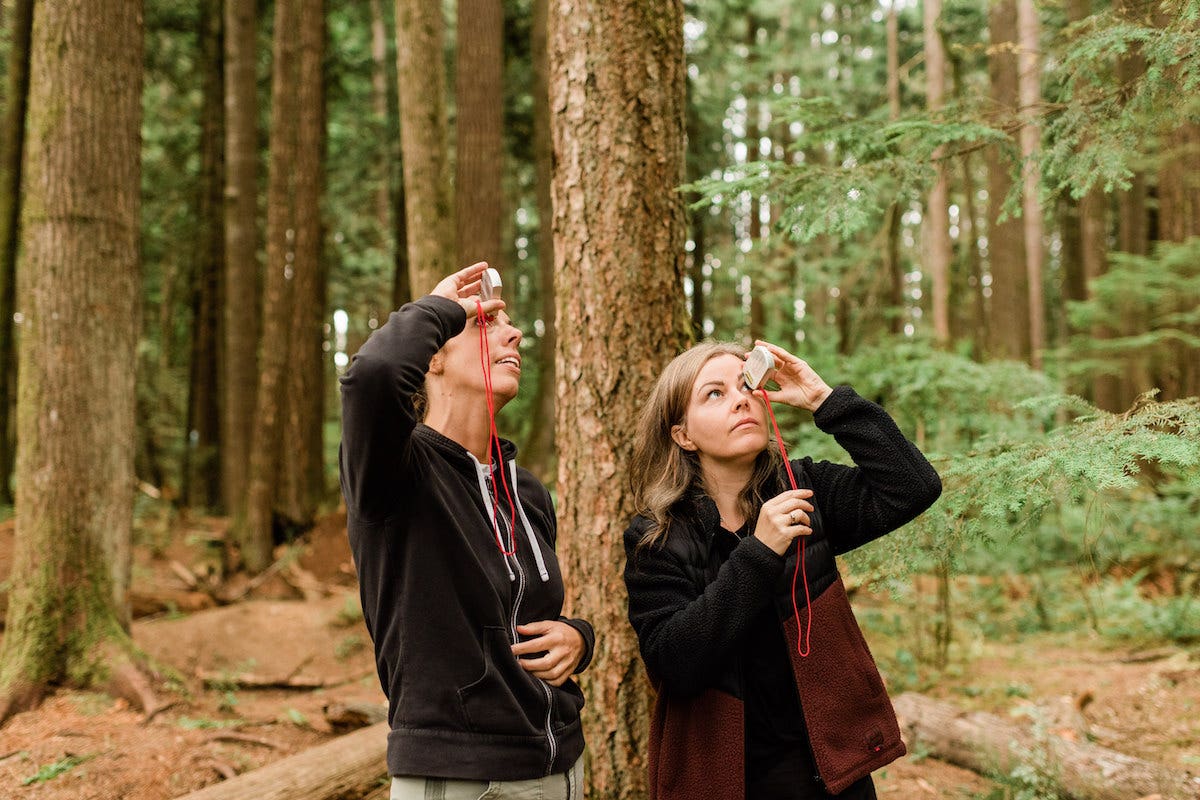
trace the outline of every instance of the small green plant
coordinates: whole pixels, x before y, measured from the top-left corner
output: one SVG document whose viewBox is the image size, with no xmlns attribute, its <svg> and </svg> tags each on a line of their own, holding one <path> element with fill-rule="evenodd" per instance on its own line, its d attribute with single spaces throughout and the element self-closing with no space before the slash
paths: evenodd
<svg viewBox="0 0 1200 800">
<path fill-rule="evenodd" d="M 199 718 L 182 717 L 175 723 L 181 728 L 185 730 L 198 730 L 219 729 L 236 728 L 245 725 L 246 721 L 241 719 L 225 720 L 215 720 Z"/>
<path fill-rule="evenodd" d="M 286 716 L 287 720 L 298 727 L 310 727 L 307 717 L 301 712 L 293 707 L 286 710 Z"/>
<path fill-rule="evenodd" d="M 366 644 L 362 637 L 356 634 L 349 634 L 341 639 L 337 644 L 334 651 L 335 656 L 339 661 L 343 661 L 365 648 Z"/>
<path fill-rule="evenodd" d="M 35 774 L 24 779 L 22 785 L 27 786 L 49 781 L 94 758 L 96 754 L 70 755 L 54 763 L 42 766 Z"/>
<path fill-rule="evenodd" d="M 231 690 L 227 690 L 222 693 L 221 699 L 218 704 L 218 710 L 226 712 L 231 712 L 235 709 L 239 702 L 235 692 Z"/>
<path fill-rule="evenodd" d="M 336 614 L 332 623 L 335 627 L 349 627 L 361 624 L 363 620 L 363 613 L 358 598 L 352 594 L 346 594 L 342 608 Z"/>
</svg>

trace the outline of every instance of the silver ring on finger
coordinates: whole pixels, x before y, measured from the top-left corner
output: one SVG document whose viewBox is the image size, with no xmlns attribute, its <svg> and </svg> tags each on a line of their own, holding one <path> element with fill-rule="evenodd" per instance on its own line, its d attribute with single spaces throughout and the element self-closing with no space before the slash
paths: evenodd
<svg viewBox="0 0 1200 800">
<path fill-rule="evenodd" d="M 795 511 L 789 513 L 789 521 L 791 526 L 797 526 L 798 522 L 795 515 Z"/>
</svg>

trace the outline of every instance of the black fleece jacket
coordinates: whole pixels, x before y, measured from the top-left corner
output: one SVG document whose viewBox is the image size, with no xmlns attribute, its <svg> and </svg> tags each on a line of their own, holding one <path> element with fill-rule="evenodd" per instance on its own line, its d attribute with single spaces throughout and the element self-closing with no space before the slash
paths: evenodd
<svg viewBox="0 0 1200 800">
<path fill-rule="evenodd" d="M 549 493 L 532 474 L 515 466 L 515 446 L 503 442 L 505 471 L 516 490 L 516 556 L 506 557 L 497 546 L 492 527 L 488 469 L 457 443 L 419 422 L 411 399 L 421 387 L 433 355 L 467 323 L 459 303 L 429 295 L 400 309 L 363 345 L 342 379 L 343 437 L 340 452 L 341 482 L 348 512 L 348 532 L 358 574 L 365 621 L 374 642 L 378 674 L 389 703 L 388 769 L 390 774 L 480 780 L 525 780 L 568 770 L 585 748 L 579 718 L 584 697 L 573 680 L 556 688 L 524 671 L 511 652 L 518 624 L 560 618 L 583 634 L 587 651 L 576 672 L 590 662 L 595 637 L 588 622 L 562 618 L 563 586 L 554 550 L 557 520 Z M 512 525 L 507 503 L 501 501 L 502 526 Z"/>
<path fill-rule="evenodd" d="M 730 533 L 721 530 L 718 511 L 711 498 L 698 489 L 675 504 L 671 529 L 658 544 L 640 546 L 652 522 L 642 515 L 634 518 L 625 534 L 626 567 L 624 576 L 629 595 L 629 614 L 647 670 L 659 690 L 659 711 L 670 717 L 672 708 L 708 707 L 712 691 L 744 701 L 747 683 L 756 679 L 746 668 L 746 658 L 760 654 L 763 615 L 774 615 L 784 631 L 794 615 L 791 582 L 798 549 L 793 545 L 783 558 L 751 534 L 730 545 Z M 809 592 L 814 605 L 838 579 L 835 556 L 859 547 L 907 523 L 931 505 L 941 493 L 941 482 L 935 470 L 881 407 L 862 398 L 847 386 L 838 386 L 813 416 L 819 429 L 832 434 L 856 462 L 852 467 L 805 458 L 791 462 L 799 487 L 813 489 L 812 535 L 807 538 L 805 558 Z M 651 757 L 672 763 L 677 774 L 703 773 L 708 760 L 704 750 L 664 729 L 664 741 L 651 741 Z M 843 664 L 844 670 L 859 673 L 847 685 L 869 688 L 878 678 L 868 652 L 854 631 L 834 638 L 857 658 Z M 800 731 L 853 725 L 854 709 L 850 706 L 839 719 L 813 718 L 814 710 L 804 707 Z M 795 786 L 796 797 L 827 797 L 818 786 Z M 791 674 L 787 651 L 779 647 L 780 670 L 771 673 Z M 798 584 L 795 599 L 804 625 L 805 589 Z M 846 796 L 872 796 L 866 778 Z M 831 620 L 815 618 L 812 626 L 832 626 Z M 781 474 L 772 493 L 783 491 L 785 477 Z M 740 723 L 729 736 L 746 735 Z M 660 787 L 655 798 L 675 796 Z M 795 636 L 788 636 L 788 647 L 796 647 Z"/>
<path fill-rule="evenodd" d="M 629 614 L 649 673 L 673 693 L 691 694 L 729 682 L 731 663 L 747 630 L 760 612 L 774 604 L 781 620 L 792 616 L 791 583 L 796 547 L 782 558 L 755 536 L 744 537 L 726 558 L 712 543 L 719 530 L 719 514 L 711 499 L 699 492 L 679 502 L 674 526 L 661 545 L 638 547 L 651 523 L 646 517 L 635 516 L 625 534 L 626 565 L 625 579 L 629 593 Z M 904 525 L 930 506 L 941 493 L 941 482 L 935 470 L 914 445 L 907 440 L 884 409 L 858 395 L 848 386 L 837 386 L 813 416 L 819 429 L 832 435 L 856 462 L 854 467 L 806 458 L 791 461 L 799 487 L 813 489 L 812 533 L 805 546 L 810 597 L 815 598 L 837 579 L 835 558 Z M 797 599 L 803 619 L 804 588 L 797 585 Z M 785 489 L 782 475 L 776 493 Z"/>
</svg>

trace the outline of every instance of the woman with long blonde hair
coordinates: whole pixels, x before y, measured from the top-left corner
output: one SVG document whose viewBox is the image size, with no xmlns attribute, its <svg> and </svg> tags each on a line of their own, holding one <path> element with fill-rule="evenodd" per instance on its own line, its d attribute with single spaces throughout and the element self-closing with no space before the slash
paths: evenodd
<svg viewBox="0 0 1200 800">
<path fill-rule="evenodd" d="M 833 436 L 856 463 L 853 467 L 801 458 L 785 465 L 772 435 L 767 404 L 743 383 L 744 350 L 732 344 L 701 344 L 676 357 L 662 373 L 641 414 L 630 476 L 638 513 L 625 532 L 629 615 L 657 695 L 650 745 L 650 798 L 669 800 L 706 796 L 737 800 L 804 800 L 834 797 L 862 800 L 876 797 L 870 773 L 905 753 L 895 718 L 880 677 L 850 609 L 834 558 L 906 524 L 936 501 L 942 488 L 937 473 L 882 408 L 845 386 L 830 388 L 807 363 L 777 346 L 760 342 L 775 357 L 777 390 L 766 393 L 769 400 L 811 411 L 817 427 Z"/>
</svg>

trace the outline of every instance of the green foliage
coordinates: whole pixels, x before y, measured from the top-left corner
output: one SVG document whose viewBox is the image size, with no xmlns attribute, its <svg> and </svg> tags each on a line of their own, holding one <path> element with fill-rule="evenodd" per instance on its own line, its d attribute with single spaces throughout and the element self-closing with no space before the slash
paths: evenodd
<svg viewBox="0 0 1200 800">
<path fill-rule="evenodd" d="M 71 755 L 51 764 L 42 766 L 36 773 L 22 780 L 22 785 L 27 786 L 46 782 L 54 779 L 95 757 L 95 753 L 86 755 Z"/>
<path fill-rule="evenodd" d="M 1197 90 L 1200 86 L 1200 30 L 1195 26 L 1195 0 L 1167 0 L 1161 3 L 1147 4 L 1127 18 L 1114 9 L 1102 11 L 1064 30 L 1060 36 L 1067 42 L 1057 71 L 1068 77 L 1056 104 L 1050 106 L 1041 166 L 1049 191 L 1067 190 L 1077 199 L 1098 182 L 1106 192 L 1128 187 L 1131 176 L 1161 145 L 1157 138 L 1200 113 Z M 1113 77 L 1113 57 L 1144 59 L 1144 73 L 1122 84 Z"/>
<path fill-rule="evenodd" d="M 728 168 L 719 177 L 702 180 L 683 187 L 701 194 L 694 207 L 727 202 L 741 194 L 776 198 L 783 204 L 778 226 L 798 242 L 810 242 L 822 234 L 849 239 L 878 220 L 887 204 L 896 199 L 918 196 L 932 180 L 934 162 L 943 157 L 939 151 L 991 143 L 1006 149 L 1012 146 L 1007 134 L 979 121 L 948 119 L 944 122 L 917 113 L 889 122 L 884 108 L 858 118 L 845 113 L 840 105 L 827 97 L 789 99 L 776 105 L 776 117 L 786 123 L 797 123 L 802 130 L 794 145 L 806 155 L 798 164 L 787 161 L 758 161 Z"/>
<path fill-rule="evenodd" d="M 1200 322 L 1200 237 L 1178 243 L 1160 243 L 1150 255 L 1143 256 L 1127 253 L 1111 253 L 1109 270 L 1089 283 L 1091 295 L 1087 301 L 1068 303 L 1070 323 L 1077 332 L 1060 354 L 1066 374 L 1074 376 L 1120 375 L 1131 369 L 1142 369 L 1155 376 L 1168 378 L 1181 364 L 1200 364 L 1200 334 L 1195 333 Z"/>
</svg>

